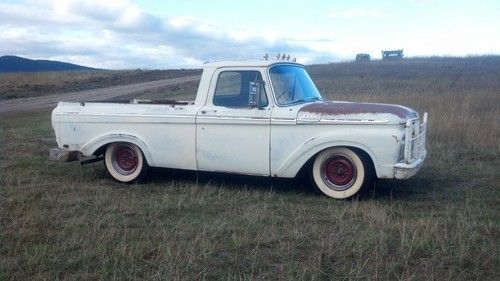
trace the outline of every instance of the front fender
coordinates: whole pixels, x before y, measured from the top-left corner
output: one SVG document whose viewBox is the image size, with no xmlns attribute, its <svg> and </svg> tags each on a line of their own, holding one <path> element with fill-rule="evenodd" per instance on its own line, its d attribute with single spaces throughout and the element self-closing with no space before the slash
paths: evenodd
<svg viewBox="0 0 500 281">
<path fill-rule="evenodd" d="M 374 150 L 376 146 L 380 147 L 390 141 L 390 133 L 388 137 L 387 132 L 378 134 L 375 132 L 364 132 L 358 131 L 354 133 L 346 130 L 347 131 L 337 131 L 311 137 L 301 144 L 291 153 L 285 159 L 272 174 L 279 177 L 294 177 L 308 160 L 321 151 L 328 148 L 341 146 L 346 147 L 353 147 L 364 151 L 371 159 L 374 165 L 375 171 L 378 176 L 380 173 L 379 160 Z"/>
<path fill-rule="evenodd" d="M 111 134 L 100 136 L 90 141 L 83 146 L 81 150 L 83 156 L 90 156 L 94 154 L 98 149 L 108 144 L 116 142 L 126 142 L 134 144 L 138 146 L 142 150 L 143 154 L 147 161 L 148 165 L 152 166 L 155 165 L 151 156 L 148 148 L 146 144 L 142 140 L 135 136 L 127 134 L 113 133 L 115 134 Z"/>
</svg>

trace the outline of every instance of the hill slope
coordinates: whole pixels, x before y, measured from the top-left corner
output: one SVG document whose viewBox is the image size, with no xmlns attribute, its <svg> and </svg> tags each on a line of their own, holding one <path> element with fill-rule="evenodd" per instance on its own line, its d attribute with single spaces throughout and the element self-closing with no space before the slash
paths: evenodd
<svg viewBox="0 0 500 281">
<path fill-rule="evenodd" d="M 0 59 L 0 73 L 11 72 L 28 72 L 51 71 L 57 71 L 80 70 L 90 70 L 94 68 L 91 68 L 74 64 L 56 61 L 46 60 L 34 60 L 20 57 L 16 56 L 2 56 Z"/>
</svg>

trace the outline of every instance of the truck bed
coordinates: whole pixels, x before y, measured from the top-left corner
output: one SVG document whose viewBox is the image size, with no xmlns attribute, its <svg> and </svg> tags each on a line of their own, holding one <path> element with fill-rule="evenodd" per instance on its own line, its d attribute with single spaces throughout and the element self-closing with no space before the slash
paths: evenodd
<svg viewBox="0 0 500 281">
<path fill-rule="evenodd" d="M 83 105 L 86 103 L 108 103 L 129 104 L 157 104 L 178 105 L 193 105 L 195 101 L 191 101 L 169 100 L 144 100 L 138 99 L 126 100 L 122 100 L 110 99 L 112 100 L 92 101 L 81 101 L 80 104 Z"/>
</svg>

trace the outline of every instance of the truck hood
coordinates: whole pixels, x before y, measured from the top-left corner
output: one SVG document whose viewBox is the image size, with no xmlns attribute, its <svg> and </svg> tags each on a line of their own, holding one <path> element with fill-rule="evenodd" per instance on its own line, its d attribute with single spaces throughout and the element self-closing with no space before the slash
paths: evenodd
<svg viewBox="0 0 500 281">
<path fill-rule="evenodd" d="M 297 119 L 297 123 L 342 123 L 365 124 L 369 123 L 380 124 L 399 124 L 404 123 L 409 119 L 418 118 L 418 113 L 412 109 L 402 106 L 389 104 L 371 103 L 345 102 L 331 102 L 321 101 L 304 105 L 298 112 Z"/>
</svg>

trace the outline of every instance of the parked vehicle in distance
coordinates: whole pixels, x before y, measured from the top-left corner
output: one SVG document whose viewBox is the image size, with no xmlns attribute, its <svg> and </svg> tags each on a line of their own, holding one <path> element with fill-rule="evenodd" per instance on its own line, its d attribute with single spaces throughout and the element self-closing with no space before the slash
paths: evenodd
<svg viewBox="0 0 500 281">
<path fill-rule="evenodd" d="M 370 61 L 371 59 L 371 58 L 370 54 L 362 53 L 360 53 L 356 55 L 355 60 L 357 62 L 363 62 Z"/>
<path fill-rule="evenodd" d="M 225 61 L 205 64 L 195 101 L 165 101 L 135 100 L 124 102 L 60 102 L 52 113 L 52 123 L 59 148 L 51 149 L 51 159 L 65 161 L 82 160 L 86 163 L 103 160 L 110 175 L 119 182 L 128 183 L 142 179 L 150 166 L 289 178 L 295 177 L 301 169 L 308 169 L 313 185 L 327 196 L 340 199 L 355 196 L 372 185 L 374 179 L 408 179 L 419 170 L 426 156 L 426 140 L 427 112 L 421 120 L 417 112 L 404 106 L 384 104 L 329 101 L 323 99 L 303 65 L 287 61 L 263 61 Z"/>
</svg>

